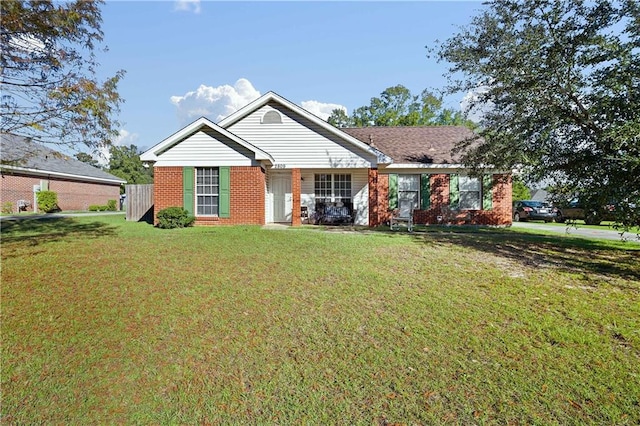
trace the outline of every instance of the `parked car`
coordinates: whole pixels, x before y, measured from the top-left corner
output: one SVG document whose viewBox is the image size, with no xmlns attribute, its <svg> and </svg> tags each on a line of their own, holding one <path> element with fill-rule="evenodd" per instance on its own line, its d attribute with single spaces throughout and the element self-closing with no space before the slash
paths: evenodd
<svg viewBox="0 0 640 426">
<path fill-rule="evenodd" d="M 590 225 L 599 225 L 604 220 L 614 220 L 615 206 L 614 204 L 609 204 L 599 209 L 586 209 L 577 199 L 571 201 L 565 206 L 559 208 L 557 213 L 556 222 L 563 223 L 568 220 L 584 220 L 585 224 Z"/>
<path fill-rule="evenodd" d="M 542 220 L 545 222 L 550 222 L 557 218 L 557 209 L 546 202 L 530 200 L 524 200 L 513 203 L 513 222 L 532 220 Z"/>
</svg>

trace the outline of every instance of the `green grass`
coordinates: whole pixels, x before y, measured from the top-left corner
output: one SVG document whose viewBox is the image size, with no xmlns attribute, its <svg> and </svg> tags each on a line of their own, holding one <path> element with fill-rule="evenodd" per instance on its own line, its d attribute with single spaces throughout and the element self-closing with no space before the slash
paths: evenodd
<svg viewBox="0 0 640 426">
<path fill-rule="evenodd" d="M 109 216 L 2 222 L 2 423 L 102 424 L 123 423 L 180 424 L 395 424 L 639 424 L 640 416 L 640 252 L 637 245 L 521 233 L 507 230 L 432 229 L 429 233 L 325 232 L 314 229 L 264 230 L 256 227 L 198 228 L 163 230 Z"/>
</svg>

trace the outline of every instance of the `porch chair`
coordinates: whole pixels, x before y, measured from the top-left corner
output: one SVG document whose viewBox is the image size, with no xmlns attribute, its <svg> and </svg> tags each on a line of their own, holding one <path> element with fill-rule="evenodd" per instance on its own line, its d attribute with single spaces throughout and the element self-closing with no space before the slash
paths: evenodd
<svg viewBox="0 0 640 426">
<path fill-rule="evenodd" d="M 406 224 L 408 232 L 413 232 L 413 212 L 412 203 L 409 201 L 400 201 L 400 207 L 392 210 L 391 212 L 390 225 L 390 229 L 393 231 L 399 230 L 401 224 Z"/>
</svg>

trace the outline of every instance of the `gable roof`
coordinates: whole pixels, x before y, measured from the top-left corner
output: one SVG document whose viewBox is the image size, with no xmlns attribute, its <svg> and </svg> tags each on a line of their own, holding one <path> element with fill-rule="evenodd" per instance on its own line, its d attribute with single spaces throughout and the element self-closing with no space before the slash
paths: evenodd
<svg viewBox="0 0 640 426">
<path fill-rule="evenodd" d="M 126 183 L 126 181 L 109 173 L 42 145 L 19 136 L 0 133 L 0 159 L 2 163 L 0 167 L 5 170 L 12 170 L 40 176 L 52 176 L 76 180 L 119 184 Z"/>
<path fill-rule="evenodd" d="M 363 142 L 349 134 L 342 131 L 344 129 L 338 129 L 327 122 L 292 102 L 275 93 L 270 91 L 222 120 L 218 124 L 220 127 L 227 128 L 254 112 L 268 103 L 273 102 L 277 103 L 310 121 L 321 128 L 331 133 L 352 145 L 376 156 L 378 163 L 388 164 L 392 162 L 392 158 L 376 147 Z"/>
<path fill-rule="evenodd" d="M 457 143 L 468 138 L 474 137 L 474 133 L 465 126 L 427 126 L 423 127 L 380 127 L 346 128 L 340 129 L 365 143 L 371 145 L 389 155 L 393 160 L 394 164 L 438 164 L 457 165 L 461 163 L 459 156 L 452 155 L 452 150 Z"/>
<path fill-rule="evenodd" d="M 271 155 L 230 132 L 224 128 L 214 123 L 205 117 L 201 117 L 177 132 L 162 141 L 140 155 L 141 161 L 157 161 L 159 155 L 166 151 L 187 137 L 195 133 L 205 126 L 237 143 L 255 154 L 255 160 L 268 160 L 273 164 L 274 160 Z"/>
</svg>

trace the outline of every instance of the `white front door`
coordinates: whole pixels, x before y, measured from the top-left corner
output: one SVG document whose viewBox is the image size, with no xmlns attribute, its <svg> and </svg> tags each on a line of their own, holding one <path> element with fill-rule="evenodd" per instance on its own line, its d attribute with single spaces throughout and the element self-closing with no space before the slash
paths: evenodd
<svg viewBox="0 0 640 426">
<path fill-rule="evenodd" d="M 291 178 L 291 173 L 278 173 L 271 176 L 271 185 L 273 197 L 273 217 L 274 222 L 292 222 L 292 201 Z"/>
</svg>

